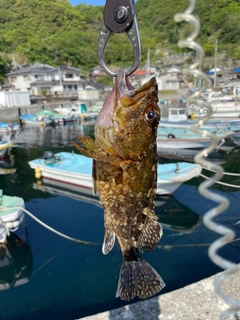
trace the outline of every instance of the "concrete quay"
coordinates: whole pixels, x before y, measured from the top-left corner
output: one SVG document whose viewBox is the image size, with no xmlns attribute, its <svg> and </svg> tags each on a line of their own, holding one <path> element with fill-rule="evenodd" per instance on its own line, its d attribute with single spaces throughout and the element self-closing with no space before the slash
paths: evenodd
<svg viewBox="0 0 240 320">
<path fill-rule="evenodd" d="M 129 305 L 113 310 L 86 317 L 77 320 L 151 320 L 219 320 L 222 313 L 230 307 L 214 292 L 214 281 L 220 273 L 211 277 L 192 284 L 180 289 Z M 226 295 L 230 295 L 231 297 L 240 301 L 240 265 L 238 265 L 238 272 L 235 274 L 227 278 L 222 284 L 221 289 Z M 240 311 L 226 318 L 229 320 L 240 320 Z"/>
</svg>

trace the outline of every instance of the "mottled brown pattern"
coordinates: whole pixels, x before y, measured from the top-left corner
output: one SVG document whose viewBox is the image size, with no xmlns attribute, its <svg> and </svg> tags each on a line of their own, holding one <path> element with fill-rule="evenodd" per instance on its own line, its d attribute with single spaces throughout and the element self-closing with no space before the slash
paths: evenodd
<svg viewBox="0 0 240 320">
<path fill-rule="evenodd" d="M 95 142 L 88 137 L 79 137 L 83 146 L 75 145 L 85 156 L 94 158 L 94 167 L 93 174 L 101 203 L 104 208 L 104 214 L 105 234 L 102 253 L 107 254 L 112 248 L 117 237 L 123 256 L 123 264 L 121 269 L 117 294 L 121 299 L 130 300 L 137 296 L 141 298 L 146 298 L 159 292 L 165 285 L 162 279 L 152 267 L 140 257 L 140 253 L 144 247 L 148 252 L 156 245 L 162 234 L 162 229 L 154 212 L 154 201 L 156 194 L 157 170 L 156 139 L 156 134 L 160 116 L 160 111 L 157 103 L 158 99 L 158 94 L 156 81 L 153 77 L 148 83 L 138 89 L 134 89 L 125 76 L 125 72 L 122 68 L 118 74 L 114 87 L 109 97 L 106 101 L 100 113 L 95 126 Z"/>
</svg>

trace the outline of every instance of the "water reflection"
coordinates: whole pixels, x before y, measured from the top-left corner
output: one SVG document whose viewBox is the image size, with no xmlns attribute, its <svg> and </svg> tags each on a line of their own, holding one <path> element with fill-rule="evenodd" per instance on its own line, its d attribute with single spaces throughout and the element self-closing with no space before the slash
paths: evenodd
<svg viewBox="0 0 240 320">
<path fill-rule="evenodd" d="M 3 244 L 0 244 L 0 291 L 9 289 L 18 286 L 25 284 L 28 282 L 32 272 L 33 264 L 33 258 L 30 246 L 22 239 L 15 233 L 11 233 L 7 240 L 7 243 Z"/>
<path fill-rule="evenodd" d="M 13 164 L 10 163 L 10 162 L 3 159 L 0 159 L 0 175 L 5 174 L 11 174 L 15 173 L 17 169 L 15 168 Z"/>
<path fill-rule="evenodd" d="M 155 202 L 155 210 L 156 214 L 159 218 L 159 220 L 163 227 L 171 230 L 186 233 L 193 231 L 197 227 L 199 223 L 199 215 L 194 212 L 189 208 L 187 206 L 183 205 L 173 197 L 169 197 L 157 196 Z M 52 194 L 65 196 L 74 199 L 95 205 L 101 207 L 98 197 L 93 197 L 91 189 L 77 186 L 66 183 L 44 178 L 42 178 L 33 183 L 33 188 L 41 191 L 45 193 L 50 193 Z"/>
</svg>

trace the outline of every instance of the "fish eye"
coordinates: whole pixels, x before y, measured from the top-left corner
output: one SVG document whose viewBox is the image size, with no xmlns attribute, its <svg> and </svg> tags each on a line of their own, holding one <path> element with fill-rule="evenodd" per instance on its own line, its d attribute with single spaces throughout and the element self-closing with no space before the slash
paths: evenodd
<svg viewBox="0 0 240 320">
<path fill-rule="evenodd" d="M 154 111 L 153 110 L 149 110 L 151 111 L 146 112 L 145 117 L 146 115 L 146 120 L 151 123 L 154 121 L 156 115 Z"/>
</svg>

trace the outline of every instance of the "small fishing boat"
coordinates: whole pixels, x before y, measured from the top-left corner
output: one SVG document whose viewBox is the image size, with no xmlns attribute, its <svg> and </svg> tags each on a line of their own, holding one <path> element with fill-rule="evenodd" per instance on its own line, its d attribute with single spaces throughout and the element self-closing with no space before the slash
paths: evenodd
<svg viewBox="0 0 240 320">
<path fill-rule="evenodd" d="M 201 149 L 209 146 L 211 142 L 210 137 L 204 136 L 191 131 L 190 129 L 186 128 L 162 127 L 159 126 L 157 133 L 157 149 L 165 149 L 169 148 L 180 149 L 186 149 L 190 148 L 195 149 Z M 224 143 L 226 138 L 234 132 L 228 130 L 220 129 L 215 133 L 219 140 L 218 149 L 221 149 Z"/>
<path fill-rule="evenodd" d="M 80 112 L 74 108 L 66 106 L 64 106 L 60 105 L 59 107 L 55 108 L 54 107 L 54 111 L 63 117 L 63 119 L 70 119 L 67 121 L 77 121 L 81 116 Z M 66 123 L 66 120 L 65 121 Z"/>
<path fill-rule="evenodd" d="M 192 125 L 193 125 L 199 122 L 199 120 L 193 120 L 189 119 L 186 113 L 186 108 L 174 107 L 170 108 L 168 108 L 168 113 L 167 117 L 163 118 L 162 116 L 160 123 L 159 122 L 159 127 L 164 127 L 185 128 L 190 129 Z M 212 119 L 205 122 L 204 123 L 201 127 L 201 129 L 206 129 L 212 131 L 216 131 L 220 129 L 224 129 L 234 131 L 240 131 L 240 119 L 231 119 L 223 118 L 221 119 Z"/>
<path fill-rule="evenodd" d="M 159 148 L 157 151 L 159 158 L 171 159 L 185 161 L 194 162 L 194 158 L 198 153 L 202 151 L 202 149 L 172 149 L 174 148 L 163 149 Z M 211 161 L 218 164 L 224 164 L 226 161 L 223 156 L 216 151 L 214 151 L 207 155 L 203 159 Z"/>
<path fill-rule="evenodd" d="M 40 110 L 37 112 L 37 116 L 39 120 L 47 119 L 52 121 L 52 123 L 57 124 L 63 124 L 64 122 L 64 117 L 61 115 L 55 112 L 47 110 Z"/>
<path fill-rule="evenodd" d="M 92 159 L 84 157 L 83 155 L 66 152 L 62 152 L 54 154 L 50 151 L 44 153 L 43 158 L 36 159 L 29 162 L 30 167 L 35 170 L 36 179 L 42 177 L 75 185 L 87 188 L 92 189 Z M 157 194 L 162 195 L 167 195 L 172 194 L 182 183 L 200 175 L 202 168 L 198 164 L 193 163 L 179 162 L 181 163 L 158 164 L 157 190 Z"/>
<path fill-rule="evenodd" d="M 13 145 L 11 141 L 5 140 L 0 140 L 0 159 L 3 158 L 4 154 L 6 153 L 7 149 Z"/>
<path fill-rule="evenodd" d="M 12 127 L 10 123 L 2 122 L 0 122 L 0 132 L 4 133 L 9 132 L 13 131 L 12 130 Z"/>
<path fill-rule="evenodd" d="M 219 98 L 220 99 L 208 100 L 206 101 L 211 105 L 212 109 L 212 113 L 211 118 L 239 118 L 240 116 L 240 106 L 239 102 L 232 98 L 227 99 Z M 200 118 L 204 117 L 207 113 L 207 109 L 205 108 L 201 108 L 197 105 L 193 104 L 187 105 L 186 108 L 187 115 L 192 118 Z"/>
<path fill-rule="evenodd" d="M 19 117 L 23 125 L 37 126 L 44 127 L 48 125 L 51 125 L 52 121 L 49 119 L 39 119 L 36 114 L 26 114 L 19 116 Z"/>
<path fill-rule="evenodd" d="M 19 197 L 3 195 L 3 192 L 0 188 L 0 243 L 5 243 L 10 233 L 16 231 L 22 222 L 24 218 L 24 213 L 22 209 L 25 205 L 23 199 Z"/>
</svg>

